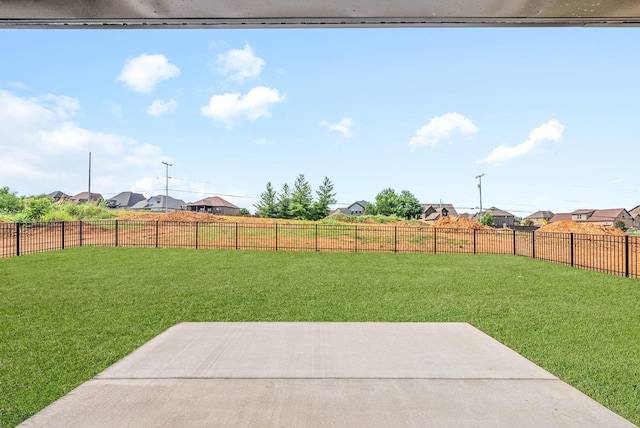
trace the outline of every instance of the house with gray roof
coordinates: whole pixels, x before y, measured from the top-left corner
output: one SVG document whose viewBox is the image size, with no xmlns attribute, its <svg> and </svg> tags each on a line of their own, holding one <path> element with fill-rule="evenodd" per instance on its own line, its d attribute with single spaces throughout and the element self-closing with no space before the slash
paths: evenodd
<svg viewBox="0 0 640 428">
<path fill-rule="evenodd" d="M 46 195 L 46 197 L 52 200 L 53 202 L 57 202 L 68 198 L 69 196 L 65 193 L 60 191 L 56 191 Z"/>
<path fill-rule="evenodd" d="M 67 198 L 71 201 L 74 201 L 78 203 L 86 203 L 89 199 L 89 193 L 87 192 L 82 192 L 80 193 L 69 198 Z M 99 193 L 91 192 L 90 197 L 91 202 L 97 202 L 101 200 L 104 200 L 103 196 Z"/>
<path fill-rule="evenodd" d="M 238 215 L 240 208 L 218 196 L 213 196 L 202 199 L 198 201 L 186 204 L 186 210 L 191 211 L 202 212 L 211 214 L 228 215 Z"/>
<path fill-rule="evenodd" d="M 330 212 L 330 215 L 337 214 L 341 214 L 354 216 L 358 216 L 363 215 L 367 205 L 370 204 L 366 201 L 362 200 L 361 201 L 357 201 L 345 208 L 337 208 Z"/>
<path fill-rule="evenodd" d="M 128 192 L 122 192 L 106 201 L 107 207 L 115 209 L 125 209 L 133 207 L 136 203 L 147 200 L 143 194 L 126 191 Z"/>
<path fill-rule="evenodd" d="M 420 204 L 423 208 L 422 219 L 427 222 L 433 222 L 443 217 L 450 216 L 457 216 L 458 214 L 456 210 L 452 204 L 437 203 L 433 204 Z"/>
<path fill-rule="evenodd" d="M 486 212 L 490 213 L 493 217 L 494 221 L 494 227 L 499 228 L 513 228 L 515 225 L 515 216 L 508 212 L 495 207 L 492 207 L 482 212 L 478 213 L 477 217 L 480 221 Z"/>
<path fill-rule="evenodd" d="M 154 212 L 164 212 L 165 210 L 169 211 L 173 211 L 182 210 L 186 204 L 183 200 L 177 199 L 163 195 L 157 195 L 144 200 L 137 203 L 130 208 L 133 210 L 148 210 Z"/>
<path fill-rule="evenodd" d="M 631 216 L 632 217 L 633 227 L 638 228 L 640 228 L 640 205 L 639 205 L 634 208 L 629 211 L 629 212 Z"/>
</svg>

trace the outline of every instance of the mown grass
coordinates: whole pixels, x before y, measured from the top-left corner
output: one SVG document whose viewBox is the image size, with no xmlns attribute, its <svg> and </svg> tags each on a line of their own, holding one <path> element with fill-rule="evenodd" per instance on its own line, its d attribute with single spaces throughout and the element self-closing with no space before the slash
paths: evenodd
<svg viewBox="0 0 640 428">
<path fill-rule="evenodd" d="M 0 426 L 14 426 L 171 326 L 182 321 L 326 321 L 469 322 L 636 424 L 640 424 L 640 282 L 514 256 L 271 252 L 109 248 L 81 248 L 0 260 Z"/>
</svg>

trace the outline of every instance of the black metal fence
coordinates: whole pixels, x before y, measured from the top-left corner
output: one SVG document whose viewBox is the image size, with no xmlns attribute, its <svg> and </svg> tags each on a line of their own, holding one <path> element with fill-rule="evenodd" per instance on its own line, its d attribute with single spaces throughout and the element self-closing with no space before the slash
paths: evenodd
<svg viewBox="0 0 640 428">
<path fill-rule="evenodd" d="M 0 223 L 0 258 L 85 246 L 256 250 L 345 252 L 384 252 L 466 254 L 513 254 L 627 277 L 640 278 L 640 238 L 626 235 L 594 235 L 571 233 L 554 233 L 519 231 L 507 229 L 478 230 L 419 227 L 303 224 L 269 223 L 224 223 L 103 220 L 91 221 L 39 223 Z"/>
</svg>

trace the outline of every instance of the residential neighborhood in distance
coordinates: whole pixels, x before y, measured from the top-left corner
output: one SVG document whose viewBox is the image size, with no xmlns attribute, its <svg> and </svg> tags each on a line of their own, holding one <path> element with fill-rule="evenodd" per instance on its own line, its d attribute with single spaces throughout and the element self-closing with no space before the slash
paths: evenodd
<svg viewBox="0 0 640 428">
<path fill-rule="evenodd" d="M 617 227 L 625 229 L 634 228 L 640 228 L 640 204 L 629 210 L 622 208 L 596 209 L 580 209 L 566 213 L 556 213 L 546 210 L 539 210 L 521 219 L 509 212 L 493 206 L 477 213 L 459 213 L 452 203 L 422 203 L 423 212 L 420 219 L 428 224 L 448 216 L 456 216 L 481 220 L 485 213 L 490 213 L 494 220 L 494 228 L 512 228 L 525 226 L 537 228 L 549 223 L 568 220 L 580 223 L 586 223 L 609 227 Z M 222 215 L 240 215 L 241 208 L 218 196 L 213 196 L 187 203 L 183 200 L 164 195 L 158 195 L 147 198 L 139 193 L 127 191 L 105 200 L 107 207 L 114 209 L 137 210 L 146 210 L 154 212 L 159 212 L 183 210 Z M 329 215 L 340 214 L 351 216 L 360 216 L 364 215 L 368 202 L 364 200 L 358 200 L 347 206 L 332 210 Z M 89 192 L 82 192 L 76 195 L 70 196 L 61 191 L 55 191 L 46 195 L 55 202 L 62 200 L 74 201 L 78 203 L 86 203 L 89 198 Z M 104 199 L 100 193 L 91 191 L 90 200 L 96 202 Z"/>
</svg>

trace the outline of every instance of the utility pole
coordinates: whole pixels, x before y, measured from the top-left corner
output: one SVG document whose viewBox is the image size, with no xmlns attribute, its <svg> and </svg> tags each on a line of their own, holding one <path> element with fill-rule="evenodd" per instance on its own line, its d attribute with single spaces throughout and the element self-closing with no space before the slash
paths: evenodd
<svg viewBox="0 0 640 428">
<path fill-rule="evenodd" d="M 168 211 L 168 178 L 169 180 L 168 171 L 168 167 L 173 165 L 166 162 L 162 161 L 162 165 L 163 163 L 166 167 L 166 177 L 165 196 L 165 213 L 169 212 Z"/>
<path fill-rule="evenodd" d="M 482 215 L 482 178 L 485 174 L 484 173 L 474 177 L 477 178 L 479 180 L 478 187 L 479 189 L 480 203 L 479 207 L 480 211 L 480 215 Z"/>
<path fill-rule="evenodd" d="M 88 192 L 87 203 L 90 203 L 91 201 L 91 152 L 89 152 L 89 162 L 88 181 Z"/>
</svg>

